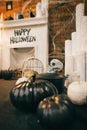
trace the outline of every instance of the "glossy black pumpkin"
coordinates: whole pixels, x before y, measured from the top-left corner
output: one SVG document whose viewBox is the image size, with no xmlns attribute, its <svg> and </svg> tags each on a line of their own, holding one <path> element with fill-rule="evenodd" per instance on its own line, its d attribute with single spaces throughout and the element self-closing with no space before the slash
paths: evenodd
<svg viewBox="0 0 87 130">
<path fill-rule="evenodd" d="M 44 99 L 40 102 L 38 106 L 37 111 L 38 118 L 41 124 L 45 127 L 49 129 L 52 129 L 57 130 L 59 129 L 57 128 L 62 129 L 70 125 L 71 122 L 74 122 L 72 121 L 74 118 L 74 109 L 73 105 L 69 100 L 66 95 L 62 94 L 63 95 L 60 95 L 48 97 Z"/>
<path fill-rule="evenodd" d="M 22 82 L 16 85 L 14 86 L 16 87 L 13 87 L 10 93 L 10 98 L 12 103 L 17 109 L 27 112 L 32 112 L 36 111 L 36 109 L 38 105 L 38 104 L 41 100 L 45 98 L 53 95 L 58 92 L 56 88 L 53 84 L 48 81 L 44 80 L 35 80 L 34 82 L 34 78 L 32 75 L 31 79 L 30 79 L 27 81 Z"/>
</svg>

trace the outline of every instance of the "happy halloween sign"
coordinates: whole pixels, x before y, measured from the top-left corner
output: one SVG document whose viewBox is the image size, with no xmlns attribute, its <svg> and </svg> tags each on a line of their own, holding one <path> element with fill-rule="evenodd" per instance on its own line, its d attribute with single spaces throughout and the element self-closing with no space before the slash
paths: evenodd
<svg viewBox="0 0 87 130">
<path fill-rule="evenodd" d="M 24 28 L 25 29 L 20 29 L 14 30 L 14 36 L 10 37 L 10 44 L 21 43 L 28 42 L 26 43 L 31 42 L 37 41 L 36 40 L 36 36 L 34 36 L 30 34 L 31 30 L 31 28 L 28 29 Z"/>
</svg>

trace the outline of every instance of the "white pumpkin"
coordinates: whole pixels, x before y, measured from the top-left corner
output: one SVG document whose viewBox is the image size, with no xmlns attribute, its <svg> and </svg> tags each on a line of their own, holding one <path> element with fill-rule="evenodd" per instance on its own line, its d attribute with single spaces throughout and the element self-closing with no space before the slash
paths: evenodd
<svg viewBox="0 0 87 130">
<path fill-rule="evenodd" d="M 15 85 L 16 83 L 16 85 L 20 83 L 28 80 L 28 78 L 24 77 L 20 78 L 16 81 Z"/>
<path fill-rule="evenodd" d="M 75 81 L 77 82 L 73 82 L 68 86 L 67 91 L 67 95 L 73 104 L 82 105 L 87 104 L 87 82 L 83 81 Z"/>
</svg>

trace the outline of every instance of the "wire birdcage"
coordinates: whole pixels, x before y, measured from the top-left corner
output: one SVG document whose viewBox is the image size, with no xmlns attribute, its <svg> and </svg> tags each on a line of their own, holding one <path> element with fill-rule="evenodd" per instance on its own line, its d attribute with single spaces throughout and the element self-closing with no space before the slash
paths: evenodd
<svg viewBox="0 0 87 130">
<path fill-rule="evenodd" d="M 24 72 L 29 70 L 33 70 L 39 73 L 39 74 L 42 73 L 43 73 L 44 69 L 43 63 L 38 59 L 36 58 L 29 58 L 29 59 L 24 61 L 22 68 L 22 76 Z"/>
</svg>

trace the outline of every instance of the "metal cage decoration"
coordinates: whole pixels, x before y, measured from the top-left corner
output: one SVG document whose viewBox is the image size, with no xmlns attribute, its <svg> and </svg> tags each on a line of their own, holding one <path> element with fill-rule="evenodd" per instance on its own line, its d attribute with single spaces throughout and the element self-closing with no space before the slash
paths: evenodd
<svg viewBox="0 0 87 130">
<path fill-rule="evenodd" d="M 35 58 L 29 58 L 28 60 L 24 61 L 22 68 L 22 76 L 24 72 L 28 70 L 33 70 L 39 73 L 39 74 L 44 72 L 44 68 L 43 64 L 39 59 Z"/>
</svg>

